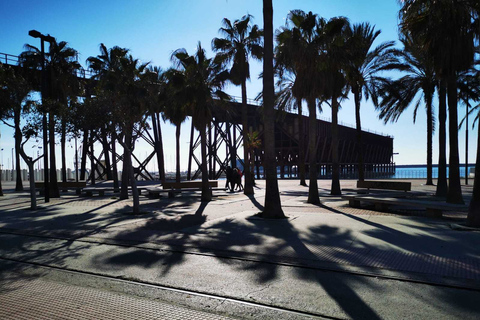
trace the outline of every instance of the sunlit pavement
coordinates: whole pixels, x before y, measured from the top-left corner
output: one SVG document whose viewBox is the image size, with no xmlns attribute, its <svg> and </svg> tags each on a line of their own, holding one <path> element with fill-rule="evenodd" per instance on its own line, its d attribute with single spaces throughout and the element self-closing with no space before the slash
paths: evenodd
<svg viewBox="0 0 480 320">
<path fill-rule="evenodd" d="M 120 201 L 110 196 L 87 198 L 69 194 L 45 204 L 40 201 L 41 210 L 34 212 L 28 210 L 28 195 L 8 193 L 0 201 L 0 258 L 110 276 L 239 299 L 328 317 L 349 318 L 433 318 L 475 318 L 480 310 L 476 301 L 480 301 L 480 233 L 452 230 L 449 224 L 462 222 L 466 215 L 448 212 L 443 219 L 424 218 L 422 212 L 404 208 L 396 208 L 390 212 L 351 208 L 338 197 L 328 196 L 330 182 L 319 180 L 322 206 L 314 206 L 306 203 L 308 189 L 300 186 L 296 180 L 282 180 L 280 186 L 283 209 L 289 219 L 276 221 L 258 219 L 253 215 L 262 210 L 264 199 L 263 181 L 259 181 L 254 198 L 239 193 L 219 192 L 211 203 L 200 205 L 198 194 L 188 194 L 173 199 L 163 198 L 154 200 L 142 197 L 141 215 L 130 215 L 132 201 Z M 215 310 L 221 314 L 246 318 L 257 317 L 259 313 L 242 311 L 231 306 Z M 435 193 L 434 187 L 422 185 L 423 181 L 412 180 L 413 192 Z M 346 191 L 354 189 L 355 181 L 342 181 L 342 186 Z M 471 193 L 471 186 L 464 186 L 464 192 L 467 202 Z"/>
</svg>

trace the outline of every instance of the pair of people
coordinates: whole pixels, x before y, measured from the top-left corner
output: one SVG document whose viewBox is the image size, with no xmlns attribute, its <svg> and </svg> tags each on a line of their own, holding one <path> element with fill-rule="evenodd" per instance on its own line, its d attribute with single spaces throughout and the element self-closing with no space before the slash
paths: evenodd
<svg viewBox="0 0 480 320">
<path fill-rule="evenodd" d="M 237 168 L 232 168 L 229 166 L 227 166 L 226 171 L 226 179 L 227 177 L 226 185 L 225 187 L 230 189 L 232 192 L 238 190 L 243 190 L 242 179 L 243 174 L 242 171 Z"/>
</svg>

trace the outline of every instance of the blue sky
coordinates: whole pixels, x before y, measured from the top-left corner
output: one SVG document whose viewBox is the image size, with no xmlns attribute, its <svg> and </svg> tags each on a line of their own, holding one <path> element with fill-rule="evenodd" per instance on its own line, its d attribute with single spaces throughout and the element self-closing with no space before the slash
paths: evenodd
<svg viewBox="0 0 480 320">
<path fill-rule="evenodd" d="M 28 30 L 35 29 L 67 42 L 80 53 L 79 60 L 84 66 L 86 58 L 99 54 L 99 44 L 103 43 L 109 48 L 116 45 L 130 49 L 134 57 L 165 69 L 171 66 L 170 57 L 172 52 L 179 48 L 186 48 L 189 53 L 193 53 L 198 42 L 212 55 L 210 48 L 211 40 L 218 35 L 218 30 L 224 17 L 234 20 L 248 13 L 254 16 L 254 22 L 263 28 L 262 0 L 193 0 L 175 1 L 154 0 L 130 1 L 125 0 L 109 1 L 29 1 L 17 0 L 1 2 L 2 18 L 0 22 L 0 52 L 18 56 L 26 43 L 38 46 L 38 40 L 28 36 Z M 273 0 L 274 10 L 274 28 L 283 27 L 288 12 L 293 9 L 311 11 L 323 17 L 346 16 L 352 23 L 369 22 L 382 31 L 375 44 L 390 40 L 398 41 L 398 1 L 372 0 L 357 1 L 353 0 L 308 0 L 288 1 Z M 417 117 L 417 123 L 413 125 L 413 110 L 408 110 L 397 123 L 384 125 L 379 119 L 371 103 L 363 101 L 362 106 L 362 120 L 364 128 L 394 136 L 395 162 L 399 164 L 418 164 L 426 162 L 426 119 L 422 108 Z M 167 168 L 173 169 L 174 142 L 174 127 L 164 124 L 164 142 L 167 146 L 166 154 Z M 13 145 L 12 132 L 4 124 L 0 124 L 1 136 L 0 145 L 4 150 L 4 163 L 10 156 Z M 249 98 L 254 98 L 261 89 L 261 81 L 257 79 L 262 64 L 253 62 L 251 72 L 252 78 L 247 87 Z M 349 124 L 354 124 L 353 98 L 342 102 L 339 121 Z M 183 124 L 182 137 L 182 168 L 186 169 L 190 123 Z M 474 162 L 476 146 L 476 129 L 470 132 L 469 163 Z M 460 161 L 465 162 L 464 128 L 459 133 Z M 240 96 L 239 87 L 230 86 L 226 89 L 231 95 Z M 149 149 L 140 144 L 137 153 L 143 158 Z M 437 136 L 434 136 L 434 164 L 438 157 Z M 321 117 L 330 118 L 330 107 L 324 106 Z M 459 118 L 463 117 L 466 108 L 459 106 Z M 66 163 L 73 163 L 71 157 Z"/>
</svg>

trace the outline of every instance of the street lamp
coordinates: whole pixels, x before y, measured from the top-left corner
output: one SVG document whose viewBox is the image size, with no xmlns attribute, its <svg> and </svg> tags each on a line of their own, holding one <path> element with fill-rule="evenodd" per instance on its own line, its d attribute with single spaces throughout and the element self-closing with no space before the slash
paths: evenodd
<svg viewBox="0 0 480 320">
<path fill-rule="evenodd" d="M 39 31 L 35 30 L 30 30 L 28 33 L 30 37 L 36 38 L 40 38 L 41 42 L 42 77 L 41 85 L 41 89 L 42 103 L 45 109 L 45 99 L 47 92 L 47 78 L 45 60 L 45 55 L 44 42 L 46 41 L 50 43 L 56 41 L 53 37 L 49 35 L 42 35 Z M 44 108 L 42 123 L 43 127 L 43 140 L 44 162 L 44 178 L 45 202 L 49 202 L 50 195 L 49 192 L 48 164 L 48 144 L 47 113 Z"/>
</svg>

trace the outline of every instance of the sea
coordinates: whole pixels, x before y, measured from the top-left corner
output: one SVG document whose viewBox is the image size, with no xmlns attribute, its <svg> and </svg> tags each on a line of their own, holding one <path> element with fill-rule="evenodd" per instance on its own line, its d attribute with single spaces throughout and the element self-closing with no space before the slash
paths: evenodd
<svg viewBox="0 0 480 320">
<path fill-rule="evenodd" d="M 396 165 L 395 174 L 390 178 L 403 179 L 423 179 L 427 177 L 427 165 Z M 438 165 L 433 165 L 432 171 L 432 175 L 434 179 L 438 178 Z M 460 164 L 460 174 L 461 178 L 465 178 L 465 164 Z M 467 173 L 473 177 L 473 173 L 474 171 L 475 165 L 468 165 Z M 449 169 L 447 165 L 447 178 L 448 176 Z"/>
</svg>

